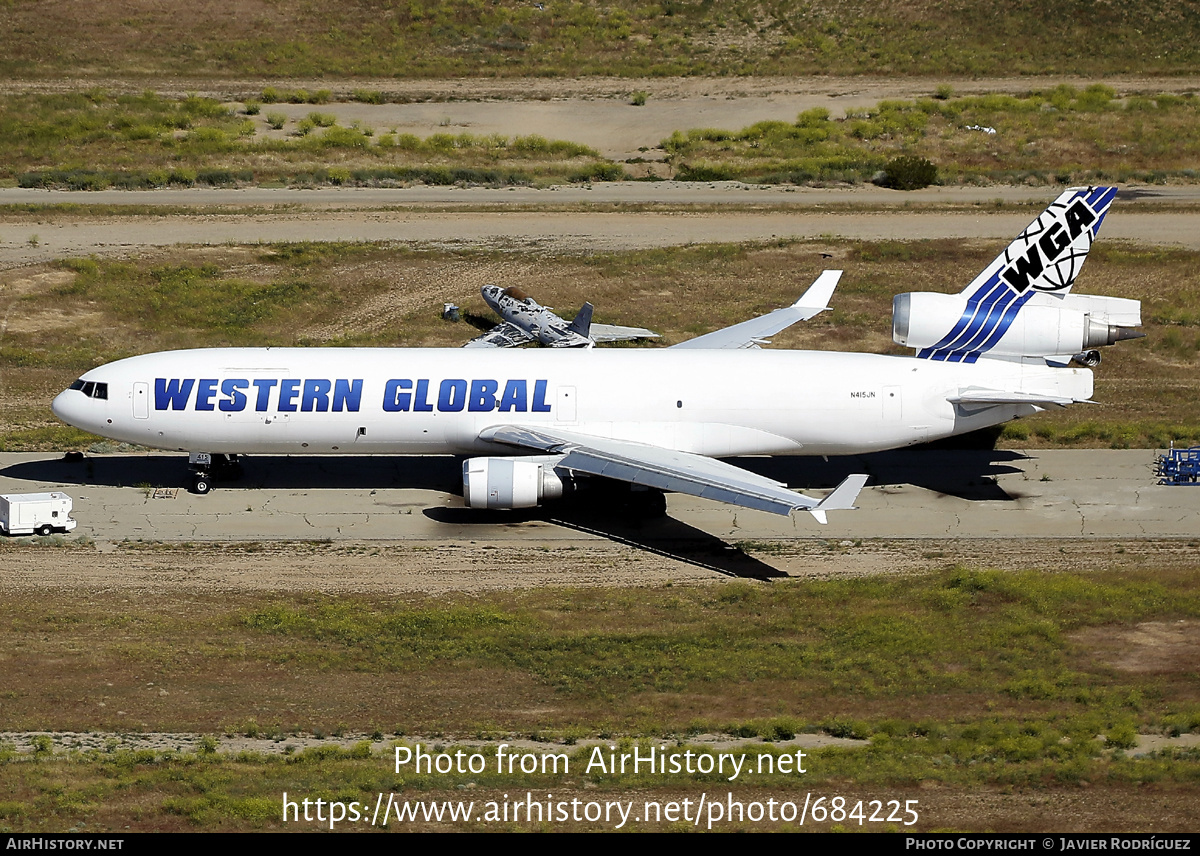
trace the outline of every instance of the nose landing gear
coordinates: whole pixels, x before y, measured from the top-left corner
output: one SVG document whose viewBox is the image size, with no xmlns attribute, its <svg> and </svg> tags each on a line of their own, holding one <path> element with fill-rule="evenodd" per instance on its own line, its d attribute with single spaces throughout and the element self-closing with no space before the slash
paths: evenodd
<svg viewBox="0 0 1200 856">
<path fill-rule="evenodd" d="M 200 495 L 210 492 L 215 477 L 222 480 L 236 480 L 242 476 L 242 466 L 238 455 L 217 454 L 198 452 L 189 453 L 189 468 L 192 473 L 190 492 Z"/>
</svg>

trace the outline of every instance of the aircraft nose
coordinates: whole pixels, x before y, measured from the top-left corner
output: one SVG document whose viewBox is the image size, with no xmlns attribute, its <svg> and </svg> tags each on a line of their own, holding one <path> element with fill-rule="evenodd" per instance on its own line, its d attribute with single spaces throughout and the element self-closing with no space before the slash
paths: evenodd
<svg viewBox="0 0 1200 856">
<path fill-rule="evenodd" d="M 85 422 L 86 404 L 89 400 L 78 390 L 67 389 L 59 393 L 51 404 L 51 410 L 58 419 L 67 424 L 81 428 L 86 428 Z"/>
</svg>

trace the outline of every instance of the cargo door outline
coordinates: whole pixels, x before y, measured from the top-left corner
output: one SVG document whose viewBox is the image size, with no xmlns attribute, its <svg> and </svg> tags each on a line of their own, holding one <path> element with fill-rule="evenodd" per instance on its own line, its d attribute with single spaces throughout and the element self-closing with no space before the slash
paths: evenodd
<svg viewBox="0 0 1200 856">
<path fill-rule="evenodd" d="M 903 413 L 902 396 L 902 388 L 899 386 L 885 386 L 882 390 L 882 394 L 883 418 L 885 422 L 899 422 L 902 418 Z"/>
<path fill-rule="evenodd" d="M 557 388 L 557 399 L 556 416 L 558 422 L 564 422 L 573 423 L 577 421 L 577 403 L 576 386 L 561 386 Z"/>
<path fill-rule="evenodd" d="M 149 419 L 149 384 L 146 382 L 136 382 L 133 384 L 132 399 L 132 408 L 134 419 Z"/>
</svg>

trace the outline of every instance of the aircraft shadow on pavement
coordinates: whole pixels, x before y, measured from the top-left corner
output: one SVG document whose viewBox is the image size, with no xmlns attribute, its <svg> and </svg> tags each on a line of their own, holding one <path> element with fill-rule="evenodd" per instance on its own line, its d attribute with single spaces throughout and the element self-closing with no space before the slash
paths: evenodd
<svg viewBox="0 0 1200 856">
<path fill-rule="evenodd" d="M 974 501 L 1010 501 L 1015 499 L 995 482 L 997 476 L 1022 472 L 1013 462 L 1029 459 L 1022 453 L 1004 450 L 948 450 L 910 449 L 840 457 L 752 457 L 728 459 L 735 465 L 785 483 L 798 490 L 831 489 L 852 472 L 869 474 L 868 486 L 908 484 L 942 494 Z M 249 489 L 414 489 L 458 493 L 461 489 L 461 458 L 446 456 L 263 456 L 243 457 L 243 475 L 234 481 L 217 480 L 220 488 Z M 85 457 L 82 461 L 39 460 L 17 463 L 0 470 L 0 475 L 13 479 L 68 485 L 186 487 L 190 481 L 186 460 L 182 455 L 154 454 Z"/>
<path fill-rule="evenodd" d="M 864 473 L 869 476 L 868 487 L 907 484 L 926 489 L 936 494 L 952 496 L 971 501 L 1013 501 L 1017 498 L 1004 490 L 995 481 L 997 476 L 1023 472 L 1010 462 L 1027 460 L 1029 456 L 1009 450 L 965 450 L 906 449 L 852 456 L 831 457 L 827 460 L 817 457 L 789 457 L 728 459 L 735 465 L 785 483 L 798 490 L 833 488 L 851 473 Z"/>
<path fill-rule="evenodd" d="M 216 489 L 418 489 L 452 492 L 461 488 L 461 460 L 448 456 L 262 456 L 242 457 L 242 476 L 228 481 L 216 476 Z M 186 458 L 180 455 L 153 454 L 85 457 L 83 461 L 49 460 L 21 462 L 0 470 L 0 474 L 10 478 L 52 483 L 118 487 L 141 486 L 186 488 L 191 482 Z"/>
<path fill-rule="evenodd" d="M 449 507 L 426 508 L 424 515 L 437 522 L 459 525 L 500 525 L 541 521 L 606 539 L 731 577 L 762 580 L 789 576 L 719 538 L 668 516 L 658 516 L 645 519 L 612 507 L 604 497 L 593 502 L 578 499 L 564 506 L 507 511 L 491 511 Z"/>
</svg>

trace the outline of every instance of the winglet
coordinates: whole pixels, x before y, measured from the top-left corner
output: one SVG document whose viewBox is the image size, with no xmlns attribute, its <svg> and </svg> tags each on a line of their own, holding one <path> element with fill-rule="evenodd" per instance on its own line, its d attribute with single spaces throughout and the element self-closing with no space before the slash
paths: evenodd
<svg viewBox="0 0 1200 856">
<path fill-rule="evenodd" d="M 820 275 L 799 299 L 793 304 L 793 308 L 800 309 L 814 309 L 818 312 L 827 310 L 830 299 L 843 274 L 843 270 L 825 270 Z"/>
<path fill-rule="evenodd" d="M 830 510 L 852 510 L 857 507 L 854 504 L 860 492 L 868 479 L 868 474 L 852 474 L 845 479 L 828 495 L 815 506 L 806 510 L 821 524 L 827 524 L 826 512 Z"/>
</svg>

